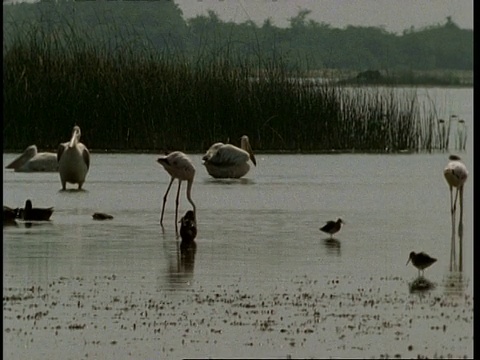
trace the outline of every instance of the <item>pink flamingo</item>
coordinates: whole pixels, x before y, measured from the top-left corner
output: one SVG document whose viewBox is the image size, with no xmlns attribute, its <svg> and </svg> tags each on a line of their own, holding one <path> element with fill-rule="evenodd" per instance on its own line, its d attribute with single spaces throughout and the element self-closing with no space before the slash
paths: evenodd
<svg viewBox="0 0 480 360">
<path fill-rule="evenodd" d="M 176 197 L 175 220 L 175 227 L 177 235 L 178 231 L 177 225 L 178 223 L 178 211 L 180 190 L 182 181 L 187 181 L 187 187 L 186 192 L 187 200 L 192 204 L 193 208 L 194 218 L 196 218 L 196 208 L 191 196 L 191 190 L 195 174 L 195 168 L 192 162 L 188 156 L 179 150 L 157 158 L 157 162 L 164 167 L 171 177 L 171 179 L 163 198 L 163 203 L 160 220 L 160 223 L 163 228 L 163 217 L 168 194 L 172 184 L 175 179 L 178 179 L 178 188 Z"/>
<path fill-rule="evenodd" d="M 444 169 L 444 176 L 449 186 L 450 190 L 451 214 L 452 225 L 451 252 L 451 266 L 453 260 L 453 265 L 455 268 L 455 224 L 456 206 L 458 195 L 460 195 L 460 217 L 459 221 L 458 232 L 460 239 L 460 270 L 462 270 L 462 255 L 463 247 L 462 249 L 463 227 L 463 194 L 464 184 L 466 181 L 468 176 L 468 172 L 466 167 L 459 156 L 455 155 L 450 155 L 449 159 L 450 161 Z M 456 188 L 455 198 L 453 198 L 453 187 Z"/>
</svg>

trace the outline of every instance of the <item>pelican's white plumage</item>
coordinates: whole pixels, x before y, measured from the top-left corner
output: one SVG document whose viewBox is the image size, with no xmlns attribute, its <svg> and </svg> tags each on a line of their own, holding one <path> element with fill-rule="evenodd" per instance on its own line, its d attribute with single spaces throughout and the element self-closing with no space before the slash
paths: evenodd
<svg viewBox="0 0 480 360">
<path fill-rule="evenodd" d="M 52 152 L 43 152 L 39 153 L 37 149 L 36 145 L 31 145 L 27 147 L 23 153 L 6 166 L 7 169 L 14 169 L 15 172 L 54 172 L 58 171 L 57 155 Z"/>
<path fill-rule="evenodd" d="M 250 145 L 248 136 L 244 135 L 241 139 L 241 148 L 235 146 L 231 144 L 224 144 L 220 142 L 213 144 L 202 158 L 203 161 L 208 173 L 215 178 L 239 178 L 245 175 L 250 170 L 249 159 L 256 167 L 256 160 L 252 149 Z"/>
<path fill-rule="evenodd" d="M 59 172 L 63 190 L 66 190 L 66 183 L 78 184 L 78 189 L 81 189 L 89 169 L 90 161 L 90 154 L 86 146 L 80 142 L 80 138 L 81 134 L 80 127 L 74 126 L 72 133 L 72 136 L 69 142 L 65 142 L 60 144 L 57 151 L 57 158 L 59 166 Z"/>
</svg>

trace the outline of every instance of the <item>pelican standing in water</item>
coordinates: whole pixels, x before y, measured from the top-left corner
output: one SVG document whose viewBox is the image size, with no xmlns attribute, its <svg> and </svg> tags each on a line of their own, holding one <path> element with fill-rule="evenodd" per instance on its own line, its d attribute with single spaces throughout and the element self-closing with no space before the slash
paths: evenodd
<svg viewBox="0 0 480 360">
<path fill-rule="evenodd" d="M 451 250 L 451 264 L 455 257 L 455 223 L 457 198 L 460 197 L 459 204 L 460 202 L 460 217 L 459 221 L 458 232 L 460 239 L 460 269 L 462 269 L 462 255 L 463 247 L 462 249 L 463 227 L 463 189 L 468 176 L 468 172 L 466 167 L 459 156 L 455 155 L 450 155 L 449 158 L 450 161 L 444 169 L 444 176 L 449 186 L 450 192 L 451 215 L 452 227 Z M 453 198 L 453 187 L 456 187 L 455 198 Z"/>
<path fill-rule="evenodd" d="M 256 160 L 254 154 L 250 145 L 248 136 L 245 135 L 241 137 L 241 149 L 231 144 L 224 144 L 220 142 L 213 144 L 202 158 L 203 161 L 208 173 L 215 178 L 240 178 L 246 174 L 250 170 L 249 159 L 256 167 Z"/>
<path fill-rule="evenodd" d="M 27 147 L 23 153 L 6 166 L 7 169 L 14 169 L 15 172 L 57 172 L 58 168 L 57 155 L 52 152 L 43 152 L 39 153 L 36 145 L 31 145 Z"/>
<path fill-rule="evenodd" d="M 156 161 L 161 164 L 171 177 L 169 184 L 163 198 L 163 202 L 160 220 L 160 223 L 163 228 L 163 217 L 168 194 L 172 184 L 175 179 L 178 179 L 178 188 L 176 197 L 175 218 L 175 226 L 176 232 L 178 235 L 178 230 L 177 226 L 178 220 L 178 211 L 180 190 L 182 181 L 187 181 L 187 187 L 186 192 L 187 200 L 192 204 L 194 219 L 196 218 L 196 208 L 191 196 L 191 191 L 195 174 L 195 168 L 192 162 L 188 156 L 182 152 L 176 151 L 160 157 Z"/>
<path fill-rule="evenodd" d="M 74 126 L 71 138 L 69 142 L 65 142 L 59 145 L 57 152 L 57 158 L 59 166 L 59 172 L 63 190 L 66 190 L 66 183 L 78 184 L 78 190 L 81 190 L 90 165 L 90 154 L 86 146 L 80 142 L 81 131 L 79 126 Z"/>
</svg>

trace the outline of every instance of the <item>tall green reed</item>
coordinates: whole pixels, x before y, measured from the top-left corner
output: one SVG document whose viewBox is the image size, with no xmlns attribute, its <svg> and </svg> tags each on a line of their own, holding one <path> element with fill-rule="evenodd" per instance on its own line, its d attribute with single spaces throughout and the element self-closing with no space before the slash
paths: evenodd
<svg viewBox="0 0 480 360">
<path fill-rule="evenodd" d="M 247 60 L 238 54 L 220 52 L 213 57 L 194 60 L 180 54 L 158 53 L 132 36 L 121 40 L 114 46 L 110 40 L 96 41 L 72 26 L 49 29 L 23 28 L 12 43 L 4 47 L 4 149 L 21 149 L 33 143 L 40 148 L 55 148 L 68 137 L 74 124 L 81 125 L 83 141 L 93 150 L 162 151 L 166 150 L 203 151 L 215 142 L 230 138 L 235 144 L 242 134 L 248 134 L 256 151 L 294 151 L 311 152 L 334 151 L 371 151 L 386 152 L 435 150 L 449 145 L 439 130 L 436 114 L 421 108 L 415 92 L 400 94 L 391 89 L 342 88 L 304 78 L 302 73 L 287 68 L 280 57 L 274 61 L 265 59 Z"/>
</svg>

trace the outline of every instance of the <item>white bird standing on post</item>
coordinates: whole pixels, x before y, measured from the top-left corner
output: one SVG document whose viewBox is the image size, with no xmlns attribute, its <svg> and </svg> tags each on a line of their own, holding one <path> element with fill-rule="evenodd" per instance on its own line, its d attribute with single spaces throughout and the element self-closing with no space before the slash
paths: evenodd
<svg viewBox="0 0 480 360">
<path fill-rule="evenodd" d="M 171 179 L 163 198 L 163 202 L 160 220 L 160 223 L 163 228 L 163 221 L 164 211 L 168 193 L 174 180 L 178 178 L 178 188 L 176 197 L 175 218 L 175 227 L 177 235 L 178 231 L 177 225 L 178 223 L 178 211 L 180 190 L 182 181 L 187 181 L 187 187 L 186 192 L 187 200 L 192 204 L 193 208 L 194 217 L 196 220 L 196 208 L 191 196 L 191 191 L 195 174 L 195 168 L 192 162 L 188 156 L 182 152 L 176 151 L 168 154 L 157 159 L 157 163 L 161 164 L 171 177 Z"/>
<path fill-rule="evenodd" d="M 71 138 L 69 142 L 65 142 L 60 144 L 57 151 L 57 158 L 59 166 L 59 172 L 63 190 L 66 190 L 66 183 L 78 184 L 78 190 L 81 190 L 89 169 L 90 161 L 90 153 L 86 146 L 80 142 L 80 138 L 81 134 L 80 127 L 75 125 L 73 129 Z"/>
<path fill-rule="evenodd" d="M 241 137 L 241 148 L 235 146 L 231 144 L 225 144 L 220 142 L 213 144 L 202 158 L 203 161 L 208 173 L 215 178 L 239 178 L 245 175 L 250 170 L 249 159 L 256 167 L 256 160 L 252 149 L 250 145 L 248 136 L 245 135 Z"/>
<path fill-rule="evenodd" d="M 456 206 L 458 195 L 460 198 L 460 217 L 459 221 L 458 232 L 460 239 L 460 269 L 462 269 L 462 258 L 463 218 L 463 189 L 468 176 L 468 172 L 466 167 L 459 156 L 455 155 L 450 155 L 449 158 L 450 161 L 444 169 L 444 176 L 449 186 L 450 190 L 451 215 L 452 225 L 451 263 L 455 256 L 455 228 Z M 455 198 L 453 198 L 453 187 L 456 187 Z"/>
</svg>

